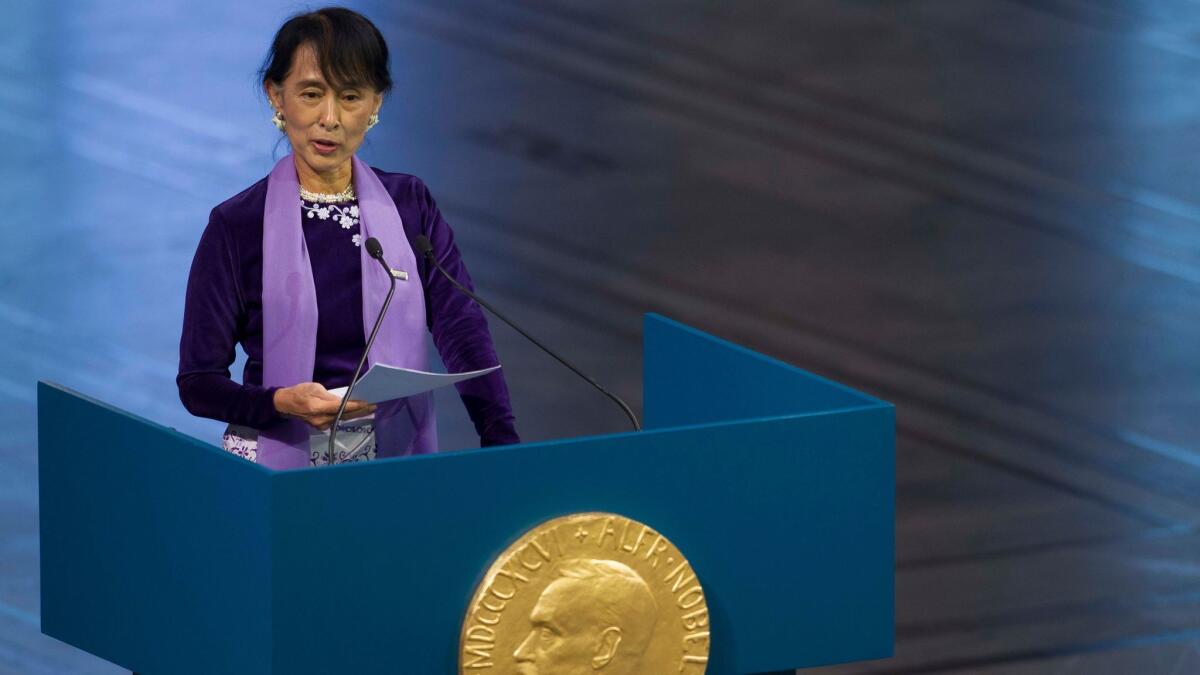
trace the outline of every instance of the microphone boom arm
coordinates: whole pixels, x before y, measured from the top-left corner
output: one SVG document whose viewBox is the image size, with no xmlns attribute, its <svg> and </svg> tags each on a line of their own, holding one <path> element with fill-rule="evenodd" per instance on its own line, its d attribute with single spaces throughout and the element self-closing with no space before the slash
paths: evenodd
<svg viewBox="0 0 1200 675">
<path fill-rule="evenodd" d="M 569 369 L 581 377 L 606 396 L 619 405 L 631 422 L 635 431 L 641 431 L 641 426 L 634 412 L 620 397 L 606 389 L 592 378 L 522 329 L 500 312 L 463 285 L 445 270 L 437 260 L 431 244 L 425 235 L 420 235 L 416 240 L 417 245 L 423 254 L 447 280 L 459 290 L 500 319 L 527 339 Z"/>
</svg>

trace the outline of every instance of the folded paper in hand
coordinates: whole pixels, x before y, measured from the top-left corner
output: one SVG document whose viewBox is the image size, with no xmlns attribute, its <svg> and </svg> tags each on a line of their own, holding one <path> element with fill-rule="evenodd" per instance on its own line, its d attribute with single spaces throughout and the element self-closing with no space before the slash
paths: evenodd
<svg viewBox="0 0 1200 675">
<path fill-rule="evenodd" d="M 490 373 L 500 368 L 500 365 L 476 371 L 449 374 L 425 372 L 375 363 L 358 381 L 352 394 L 352 399 L 365 401 L 369 403 L 379 403 L 390 400 L 414 395 Z M 347 390 L 347 386 L 329 390 L 332 395 L 343 397 Z"/>
</svg>

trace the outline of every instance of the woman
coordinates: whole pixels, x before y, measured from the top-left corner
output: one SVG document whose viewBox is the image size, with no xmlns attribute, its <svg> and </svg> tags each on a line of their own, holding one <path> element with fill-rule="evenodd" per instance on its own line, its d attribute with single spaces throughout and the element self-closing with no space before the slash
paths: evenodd
<svg viewBox="0 0 1200 675">
<path fill-rule="evenodd" d="M 381 241 L 388 265 L 399 271 L 396 292 L 368 361 L 427 370 L 424 332 L 428 329 L 448 371 L 459 372 L 492 366 L 498 362 L 482 311 L 422 259 L 417 259 L 409 242 L 424 233 L 443 266 L 464 285 L 472 284 L 449 229 L 426 186 L 417 177 L 370 168 L 354 155 L 368 130 L 378 122 L 383 96 L 391 89 L 387 45 L 377 28 L 363 16 L 343 8 L 328 8 L 291 17 L 278 31 L 260 77 L 274 113 L 273 121 L 287 137 L 292 149 L 265 178 L 214 208 L 196 251 L 188 283 L 177 381 L 182 402 L 192 414 L 230 422 L 222 444 L 227 450 L 276 469 L 323 463 L 329 428 L 341 400 L 326 390 L 349 384 L 390 283 L 386 272 L 366 254 L 363 244 L 369 236 Z M 376 405 L 349 401 L 337 434 L 339 461 L 437 451 L 431 394 Z M 484 446 L 519 442 L 503 375 L 499 371 L 456 385 Z M 238 342 L 248 354 L 241 385 L 231 380 L 228 369 Z"/>
</svg>

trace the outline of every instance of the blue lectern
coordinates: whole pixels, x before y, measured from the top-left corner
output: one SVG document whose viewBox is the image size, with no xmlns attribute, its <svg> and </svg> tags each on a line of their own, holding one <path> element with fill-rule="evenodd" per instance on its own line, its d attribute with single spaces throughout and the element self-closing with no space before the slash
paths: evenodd
<svg viewBox="0 0 1200 675">
<path fill-rule="evenodd" d="M 893 642 L 894 412 L 892 405 L 656 315 L 647 315 L 644 328 L 644 431 L 278 472 L 242 460 L 210 445 L 50 383 L 38 383 L 42 632 L 145 675 L 408 673 L 422 675 L 456 673 L 459 634 L 472 592 L 496 556 L 529 528 L 556 516 L 583 511 L 615 512 L 655 527 L 686 555 L 704 587 L 711 616 L 710 675 L 741 675 L 890 656 Z"/>
</svg>

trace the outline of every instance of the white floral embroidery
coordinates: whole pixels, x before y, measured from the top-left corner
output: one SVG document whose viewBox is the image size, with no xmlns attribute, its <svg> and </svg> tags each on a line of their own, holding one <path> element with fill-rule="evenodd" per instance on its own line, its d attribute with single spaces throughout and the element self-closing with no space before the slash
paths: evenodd
<svg viewBox="0 0 1200 675">
<path fill-rule="evenodd" d="M 315 217 L 322 220 L 328 220 L 332 217 L 333 221 L 339 224 L 342 229 L 348 230 L 360 224 L 360 211 L 358 206 L 355 202 L 345 206 L 334 203 L 326 204 L 302 200 L 302 207 L 309 219 Z M 361 246 L 360 235 L 356 233 L 352 237 L 352 241 L 355 246 Z"/>
<path fill-rule="evenodd" d="M 222 447 L 227 451 L 231 453 L 253 462 L 257 462 L 257 441 L 254 439 L 246 439 L 239 436 L 235 433 L 231 433 L 227 430 L 223 435 L 222 442 Z"/>
<path fill-rule="evenodd" d="M 335 442 L 335 463 L 366 461 L 374 460 L 377 456 L 373 416 L 341 422 Z M 258 442 L 257 438 L 243 438 L 235 431 L 227 429 L 222 438 L 222 446 L 224 450 L 252 462 L 257 462 L 257 454 Z M 323 465 L 328 463 L 328 432 L 310 434 L 309 465 Z"/>
</svg>

